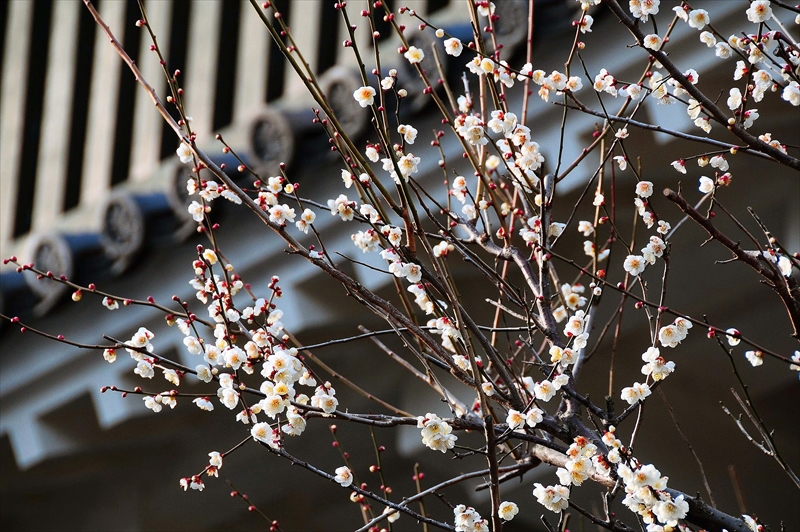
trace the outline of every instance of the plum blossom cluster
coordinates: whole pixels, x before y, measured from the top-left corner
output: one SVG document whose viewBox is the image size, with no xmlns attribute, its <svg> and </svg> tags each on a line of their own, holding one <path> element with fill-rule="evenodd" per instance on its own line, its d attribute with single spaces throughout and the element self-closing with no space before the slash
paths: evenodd
<svg viewBox="0 0 800 532">
<path fill-rule="evenodd" d="M 438 416 L 432 413 L 428 413 L 424 416 L 417 417 L 417 428 L 421 428 L 422 439 L 422 443 L 431 449 L 444 453 L 451 449 L 455 446 L 455 441 L 458 439 L 456 435 L 452 434 L 452 427 Z"/>
<path fill-rule="evenodd" d="M 455 528 L 456 532 L 490 532 L 488 520 L 482 518 L 478 512 L 474 508 L 459 504 L 454 508 Z M 505 513 L 509 515 L 514 511 L 509 509 Z"/>
<path fill-rule="evenodd" d="M 648 526 L 648 531 L 663 530 L 659 527 L 678 527 L 678 521 L 686 517 L 690 506 L 682 494 L 674 498 L 666 491 L 668 478 L 662 475 L 652 464 L 643 465 L 633 458 L 630 466 L 623 463 L 617 464 L 617 473 L 623 482 L 626 495 L 622 503 L 632 511 L 638 514 Z"/>
<path fill-rule="evenodd" d="M 335 153 L 343 157 L 333 182 L 344 189 L 314 200 L 301 199 L 285 176 L 258 177 L 253 188 L 243 192 L 220 175 L 220 182 L 200 178 L 199 150 L 183 141 L 176 152 L 182 163 L 196 165 L 185 189 L 193 200 L 187 209 L 201 232 L 215 230 L 207 221 L 213 201 L 220 197 L 239 204 L 243 193 L 253 199 L 267 225 L 287 241 L 293 252 L 328 270 L 337 267 L 326 252 L 296 241 L 288 232 L 321 238 L 315 210 L 328 208 L 332 221 L 351 223 L 350 238 L 356 249 L 386 261 L 378 269 L 395 284 L 402 307 L 379 297 L 338 269 L 346 288 L 419 345 L 416 353 L 451 373 L 431 386 L 461 415 L 471 410 L 446 389 L 450 377 L 474 387 L 472 411 L 505 423 L 502 444 L 541 435 L 564 453 L 555 458 L 557 484 L 534 484 L 533 495 L 548 511 L 563 512 L 571 506 L 570 493 L 590 479 L 625 490 L 624 505 L 640 517 L 648 532 L 672 530 L 689 514 L 688 496 L 674 494 L 654 464 L 641 464 L 621 441 L 614 426 L 586 424 L 579 412 L 592 411 L 592 419 L 623 419 L 638 408 L 677 367 L 661 353 L 685 340 L 694 319 L 682 316 L 663 326 L 664 312 L 648 322 L 651 341 L 641 357 L 642 381 L 609 393 L 630 405 L 620 417 L 590 401 L 576 390 L 600 299 L 608 285 L 630 297 L 629 279 L 646 288 L 642 278 L 645 269 L 670 256 L 672 225 L 658 216 L 650 203 L 657 185 L 643 178 L 633 153 L 634 115 L 645 102 L 674 106 L 695 140 L 714 144 L 713 151 L 673 161 L 672 168 L 687 175 L 686 161 L 696 160 L 706 174 L 698 182 L 703 201 L 722 201 L 714 194 L 734 181 L 730 169 L 738 149 L 704 135 L 757 130 L 763 124 L 756 104 L 772 97 L 800 107 L 800 50 L 783 35 L 772 30 L 773 13 L 769 0 L 754 0 L 741 15 L 758 26 L 726 39 L 713 27 L 710 12 L 684 4 L 666 11 L 659 0 L 627 0 L 627 10 L 642 31 L 631 44 L 647 66 L 637 81 L 619 79 L 600 63 L 577 69 L 585 42 L 599 32 L 588 12 L 601 0 L 578 0 L 583 11 L 573 23 L 574 43 L 563 71 L 511 65 L 497 40 L 498 6 L 486 0 L 472 1 L 495 51 L 487 51 L 480 39 L 467 43 L 439 28 L 435 31 L 449 57 L 469 56 L 460 63 L 478 79 L 464 76 L 463 90 L 440 91 L 427 80 L 439 58 L 403 40 L 395 59 L 412 68 L 428 86 L 423 90 L 447 111 L 443 121 L 451 130 L 435 132 L 430 146 L 440 148 L 445 188 L 430 192 L 424 188 L 433 161 L 401 100 L 408 94 L 395 68 L 384 74 L 378 64 L 368 82 L 366 69 L 351 96 L 375 127 L 362 155 L 344 132 L 324 123 Z M 197 363 L 176 370 L 154 353 L 153 332 L 141 327 L 125 346 L 136 363 L 134 374 L 149 380 L 159 373 L 176 389 L 189 372 L 209 387 L 192 401 L 203 412 L 225 407 L 248 438 L 288 455 L 287 440 L 305 434 L 309 418 L 359 419 L 372 422 L 389 414 L 359 414 L 342 408 L 334 386 L 314 374 L 285 328 L 278 277 L 271 279 L 267 298 L 254 295 L 212 237 L 209 247 L 198 246 L 190 285 L 205 310 L 202 320 L 182 302 L 183 315 L 167 319 L 183 333 L 182 344 Z M 556 104 L 591 112 L 579 99 L 583 91 L 603 105 L 616 97 L 631 120 L 606 117 L 572 166 L 558 147 L 558 160 L 544 160 L 542 130 L 529 122 L 527 99 L 520 115 L 511 110 L 523 82 L 537 107 Z M 694 68 L 673 69 L 668 61 L 674 24 L 697 30 L 702 53 L 721 63 L 734 82 L 712 101 L 701 94 L 700 73 Z M 498 290 L 494 325 L 475 324 L 450 281 L 451 256 L 477 266 Z M 597 265 L 611 256 L 611 243 L 627 239 L 615 214 L 619 189 L 630 184 L 634 190 L 635 223 L 647 227 L 646 241 L 623 246 L 624 267 L 608 272 Z M 424 446 L 444 454 L 456 447 L 456 431 L 482 418 L 467 414 L 449 421 L 429 412 L 416 418 L 402 413 L 401 423 L 416 422 Z M 564 192 L 554 188 L 596 148 L 602 161 L 584 194 L 573 212 L 554 208 Z M 789 280 L 799 263 L 776 243 L 753 254 Z M 490 522 L 469 506 L 454 507 L 456 532 L 488 532 Z M 172 391 L 141 393 L 144 406 L 154 412 L 175 408 L 180 393 Z M 583 265 L 554 245 L 576 230 L 584 237 Z M 344 488 L 361 485 L 349 461 L 324 477 Z M 751 152 L 767 146 L 786 155 L 792 151 L 766 131 L 740 149 Z M 492 518 L 510 521 L 520 512 L 516 504 L 493 497 Z M 446 134 L 463 150 L 464 168 L 458 168 L 439 140 Z M 502 459 L 521 465 L 530 456 L 527 446 L 509 446 Z M 217 476 L 225 454 L 213 451 L 203 474 Z M 762 366 L 767 348 L 744 351 L 752 366 Z M 179 481 L 184 490 L 205 488 L 200 474 Z M 735 328 L 723 332 L 731 346 L 747 341 Z M 103 306 L 114 311 L 124 299 L 103 297 Z M 102 355 L 108 362 L 116 361 L 116 350 L 108 347 Z M 384 5 L 378 1 L 361 15 L 368 18 Z M 393 522 L 400 513 L 388 506 L 384 517 Z M 800 371 L 800 352 L 794 352 L 791 369 Z M 660 11 L 676 19 L 672 25 L 661 24 Z M 525 326 L 504 328 L 505 320 L 519 319 Z M 394 116 L 383 107 L 384 100 L 398 105 Z M 627 281 L 614 285 L 606 276 L 622 277 Z M 387 11 L 384 21 L 395 24 L 395 15 Z M 635 185 L 616 176 L 636 176 Z"/>
</svg>

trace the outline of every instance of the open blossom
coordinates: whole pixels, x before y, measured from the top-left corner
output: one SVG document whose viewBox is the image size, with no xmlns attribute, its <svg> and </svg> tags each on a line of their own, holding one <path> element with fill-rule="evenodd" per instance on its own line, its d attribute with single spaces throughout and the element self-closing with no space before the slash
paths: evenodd
<svg viewBox="0 0 800 532">
<path fill-rule="evenodd" d="M 601 69 L 599 73 L 595 77 L 593 87 L 598 92 L 606 92 L 614 96 L 617 96 L 618 92 L 615 86 L 615 80 L 613 76 L 609 74 L 606 69 Z"/>
<path fill-rule="evenodd" d="M 195 404 L 202 410 L 209 411 L 213 411 L 214 408 L 213 405 L 207 397 L 199 397 L 195 399 L 194 398 L 193 403 Z"/>
<path fill-rule="evenodd" d="M 585 312 L 579 309 L 574 315 L 570 317 L 566 325 L 564 330 L 564 334 L 568 336 L 575 336 L 579 335 L 583 332 L 585 324 L 584 318 Z"/>
<path fill-rule="evenodd" d="M 751 351 L 745 351 L 745 356 L 752 366 L 755 367 L 759 366 L 763 364 L 763 352 L 759 350 Z"/>
<path fill-rule="evenodd" d="M 146 407 L 154 412 L 158 413 L 162 410 L 162 406 L 160 400 L 160 396 L 147 396 L 143 398 L 143 400 Z"/>
<path fill-rule="evenodd" d="M 269 424 L 269 423 L 263 422 L 254 424 L 251 428 L 251 436 L 256 440 L 268 444 L 271 448 L 277 449 L 280 447 L 280 443 L 279 439 Z"/>
<path fill-rule="evenodd" d="M 709 162 L 711 163 L 711 167 L 717 169 L 721 172 L 727 172 L 730 166 L 724 156 L 720 155 L 715 155 Z"/>
<path fill-rule="evenodd" d="M 710 118 L 701 116 L 697 118 L 695 118 L 694 125 L 701 129 L 706 133 L 710 133 L 712 126 L 711 128 Z"/>
<path fill-rule="evenodd" d="M 557 391 L 557 387 L 553 385 L 553 383 L 547 380 L 534 384 L 534 392 L 536 399 L 545 402 L 549 401 L 554 396 Z"/>
<path fill-rule="evenodd" d="M 666 525 L 673 527 L 677 526 L 678 520 L 684 518 L 688 514 L 689 504 L 684 500 L 684 496 L 680 495 L 675 500 L 669 499 L 660 501 L 654 505 L 652 510 L 658 520 Z"/>
<path fill-rule="evenodd" d="M 580 31 L 583 34 L 593 31 L 591 30 L 594 20 L 590 15 L 584 14 L 583 18 L 579 21 Z"/>
<path fill-rule="evenodd" d="M 452 427 L 435 414 L 429 413 L 424 417 L 418 417 L 417 427 L 422 429 L 422 442 L 431 449 L 440 451 L 443 453 L 454 447 L 457 437 L 452 434 Z"/>
<path fill-rule="evenodd" d="M 305 233 L 308 233 L 309 228 L 316 218 L 316 214 L 310 209 L 306 208 L 300 216 L 300 220 L 298 220 L 295 224 L 297 228 Z"/>
<path fill-rule="evenodd" d="M 509 501 L 505 501 L 500 504 L 498 510 L 498 514 L 503 520 L 508 521 L 512 520 L 519 512 L 519 507 L 514 503 Z"/>
<path fill-rule="evenodd" d="M 709 15 L 707 11 L 703 9 L 696 9 L 689 12 L 687 21 L 690 27 L 700 30 L 710 23 Z"/>
<path fill-rule="evenodd" d="M 706 31 L 701 32 L 699 39 L 702 43 L 707 45 L 710 48 L 714 48 L 717 43 L 716 39 L 713 33 Z"/>
<path fill-rule="evenodd" d="M 730 58 L 733 53 L 731 48 L 726 42 L 720 42 L 715 45 L 715 55 L 720 58 L 725 59 Z"/>
<path fill-rule="evenodd" d="M 408 50 L 404 53 L 404 57 L 412 64 L 419 63 L 424 60 L 425 55 L 423 50 L 418 48 L 414 46 L 410 46 Z"/>
<path fill-rule="evenodd" d="M 192 163 L 193 159 L 193 154 L 189 146 L 186 143 L 182 142 L 181 143 L 176 151 L 177 155 L 179 156 L 180 162 L 185 164 Z"/>
<path fill-rule="evenodd" d="M 653 193 L 653 183 L 649 181 L 640 181 L 636 187 L 636 194 L 641 197 L 644 198 L 650 197 Z"/>
<path fill-rule="evenodd" d="M 650 388 L 647 384 L 641 383 L 635 383 L 630 387 L 623 388 L 620 397 L 631 405 L 642 401 L 651 394 Z"/>
<path fill-rule="evenodd" d="M 409 125 L 404 125 L 402 124 L 398 126 L 397 131 L 402 135 L 405 142 L 409 144 L 413 144 L 417 136 L 418 132 L 415 128 Z"/>
<path fill-rule="evenodd" d="M 373 105 L 376 92 L 374 88 L 367 86 L 363 86 L 356 90 L 353 94 L 354 99 L 358 102 L 361 107 L 364 108 Z"/>
<path fill-rule="evenodd" d="M 712 192 L 714 189 L 714 181 L 706 176 L 701 176 L 699 179 L 699 191 L 705 194 Z"/>
<path fill-rule="evenodd" d="M 654 34 L 647 34 L 643 39 L 642 43 L 644 47 L 650 50 L 656 51 L 660 50 L 663 43 L 663 41 L 658 35 Z"/>
<path fill-rule="evenodd" d="M 515 430 L 524 427 L 526 420 L 525 416 L 517 410 L 510 409 L 507 416 L 506 421 L 508 425 L 509 430 Z"/>
<path fill-rule="evenodd" d="M 457 38 L 453 37 L 448 39 L 444 41 L 445 52 L 449 55 L 456 57 L 460 56 L 463 50 L 463 46 L 461 41 Z"/>
<path fill-rule="evenodd" d="M 269 220 L 280 225 L 284 225 L 288 222 L 293 222 L 295 217 L 295 213 L 294 209 L 285 204 L 281 205 L 276 205 L 270 208 L 269 213 Z"/>
<path fill-rule="evenodd" d="M 739 89 L 734 87 L 730 89 L 728 98 L 726 102 L 727 106 L 732 110 L 736 110 L 741 106 L 742 102 L 742 95 Z"/>
<path fill-rule="evenodd" d="M 800 85 L 795 81 L 791 81 L 784 89 L 782 93 L 782 99 L 790 103 L 794 106 L 800 106 Z"/>
<path fill-rule="evenodd" d="M 633 276 L 637 276 L 642 273 L 647 265 L 647 262 L 643 256 L 639 255 L 628 255 L 624 262 L 623 266 L 626 271 Z"/>
<path fill-rule="evenodd" d="M 749 21 L 753 23 L 761 23 L 770 19 L 773 14 L 769 0 L 756 0 L 751 3 L 750 7 L 746 10 L 746 14 Z"/>
<path fill-rule="evenodd" d="M 347 487 L 352 484 L 354 478 L 352 473 L 350 469 L 345 466 L 341 466 L 335 470 L 335 475 L 334 480 L 342 486 Z"/>
<path fill-rule="evenodd" d="M 557 470 L 556 473 L 561 484 L 567 486 L 574 484 L 579 486 L 588 478 L 593 469 L 591 459 L 584 457 L 577 457 L 567 461 L 564 467 Z"/>
<path fill-rule="evenodd" d="M 751 127 L 757 118 L 758 120 L 759 114 L 757 109 L 748 109 L 743 115 L 743 119 L 742 124 L 745 129 L 747 129 Z"/>
<path fill-rule="evenodd" d="M 667 361 L 660 356 L 659 348 L 651 347 L 642 355 L 642 359 L 648 363 L 644 365 L 641 370 L 644 375 L 648 375 L 652 377 L 654 381 L 662 380 L 674 371 L 675 363 L 671 361 Z"/>
<path fill-rule="evenodd" d="M 545 487 L 541 484 L 535 482 L 533 494 L 539 503 L 549 510 L 558 513 L 565 509 L 569 506 L 569 489 L 565 486 L 558 485 Z"/>
</svg>

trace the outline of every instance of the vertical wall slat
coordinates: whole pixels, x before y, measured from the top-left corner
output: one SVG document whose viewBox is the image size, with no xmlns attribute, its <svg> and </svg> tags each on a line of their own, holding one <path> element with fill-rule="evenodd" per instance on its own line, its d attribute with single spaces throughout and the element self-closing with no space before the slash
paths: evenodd
<svg viewBox="0 0 800 532">
<path fill-rule="evenodd" d="M 274 40 L 270 38 L 269 48 L 269 52 L 263 60 L 267 63 L 266 81 L 267 87 L 265 101 L 269 103 L 280 98 L 283 94 L 285 85 L 287 62 Z M 288 0 L 274 0 L 272 3 L 272 8 L 269 12 L 268 16 L 273 16 L 277 13 L 280 13 L 285 24 L 290 26 L 291 22 L 292 9 L 295 3 Z M 275 24 L 276 29 L 280 27 L 280 24 Z"/>
<path fill-rule="evenodd" d="M 167 62 L 167 68 L 170 75 L 177 69 L 184 70 L 187 65 L 186 59 L 189 34 L 189 24 L 193 3 L 188 0 L 173 0 L 171 12 L 171 22 L 168 40 L 164 40 L 160 43 L 160 47 L 168 43 L 167 47 L 163 52 Z M 176 148 L 178 143 L 172 130 L 168 124 L 162 123 L 160 154 L 161 159 L 174 156 Z M 175 119 L 179 116 L 173 104 L 167 104 L 167 109 Z"/>
<path fill-rule="evenodd" d="M 131 156 L 131 138 L 133 131 L 133 122 L 136 109 L 136 94 L 139 86 L 129 68 L 120 68 L 117 102 L 115 117 L 114 143 L 111 173 L 111 185 L 114 186 L 128 180 Z M 137 0 L 125 0 L 126 10 L 124 25 L 125 29 L 124 36 L 121 41 L 124 49 L 133 61 L 138 63 L 141 56 L 140 46 L 144 32 L 137 28 L 136 23 L 141 17 L 141 11 Z"/>
<path fill-rule="evenodd" d="M 33 4 L 33 20 L 30 33 L 25 37 L 30 40 L 26 75 L 24 85 L 25 102 L 24 107 L 24 122 L 22 130 L 22 145 L 20 155 L 20 164 L 17 171 L 16 209 L 13 232 L 14 236 L 22 236 L 31 229 L 33 218 L 33 211 L 39 150 L 42 138 L 42 131 L 47 125 L 42 121 L 45 92 L 45 80 L 48 64 L 49 45 L 53 18 L 53 2 L 49 0 L 35 0 Z"/>
<path fill-rule="evenodd" d="M 68 111 L 70 116 L 69 146 L 66 164 L 66 180 L 62 206 L 62 211 L 67 211 L 78 206 L 80 199 L 85 143 L 88 126 L 89 99 L 94 67 L 94 53 L 96 45 L 96 38 L 100 31 L 91 14 L 87 9 L 81 9 L 79 16 L 79 26 L 76 46 L 74 47 L 75 71 L 81 73 L 73 77 L 72 96 L 72 101 Z M 99 8 L 100 0 L 94 0 L 95 9 Z"/>
<path fill-rule="evenodd" d="M 310 66 L 312 72 L 316 72 L 316 67 L 318 63 L 317 50 L 319 38 L 318 29 L 322 13 L 322 0 L 304 0 L 300 1 L 294 0 L 289 27 L 297 46 Z M 291 94 L 293 98 L 297 98 L 298 102 L 310 98 L 301 79 L 296 75 L 292 66 L 287 60 L 285 78 L 287 82 L 285 88 L 285 94 Z M 302 95 L 301 99 L 296 97 Z"/>
<path fill-rule="evenodd" d="M 5 37 L 2 82 L 2 93 L 0 103 L 0 113 L 3 117 L 0 123 L 0 144 L 3 148 L 3 155 L 0 159 L 0 230 L 0 248 L 6 249 L 6 245 L 13 237 L 13 229 L 16 210 L 17 186 L 16 177 L 20 162 L 24 113 L 23 109 L 25 93 L 25 66 L 29 51 L 29 39 L 19 38 L 19 35 L 28 35 L 31 30 L 33 7 L 32 2 L 11 2 L 9 6 L 8 27 L 20 29 L 19 33 L 15 31 L 7 31 Z"/>
<path fill-rule="evenodd" d="M 217 27 L 221 13 L 222 4 L 220 0 L 207 0 L 193 4 L 191 15 L 187 65 L 182 85 L 185 92 L 184 97 L 186 111 L 192 118 L 192 128 L 198 135 L 198 141 L 205 145 L 214 139 L 211 139 L 217 69 L 216 64 L 218 45 L 218 34 Z"/>
<path fill-rule="evenodd" d="M 120 71 L 123 64 L 117 53 L 106 38 L 97 38 L 95 42 L 93 76 L 90 92 L 90 102 L 87 132 L 82 175 L 80 203 L 87 206 L 96 205 L 108 194 L 113 150 Z M 100 6 L 101 15 L 118 40 L 123 40 L 125 30 L 137 31 L 137 28 L 124 28 L 125 12 L 126 6 L 125 2 L 105 1 Z"/>
<path fill-rule="evenodd" d="M 241 37 L 240 28 L 242 5 L 241 0 L 223 0 L 221 12 L 217 26 L 218 37 L 217 64 L 214 104 L 214 112 L 212 130 L 217 131 L 231 124 L 233 120 L 233 113 L 235 85 L 238 81 L 238 55 L 239 51 L 238 42 Z"/>
<path fill-rule="evenodd" d="M 130 178 L 133 183 L 149 179 L 159 163 L 160 153 L 160 135 L 163 119 L 155 110 L 147 92 L 137 86 L 131 151 Z M 156 90 L 163 103 L 167 101 L 166 82 L 156 53 L 149 50 L 151 43 L 149 36 L 144 36 L 140 45 L 139 61 L 138 65 L 142 74 Z M 169 42 L 168 30 L 171 25 L 172 1 L 164 0 L 146 0 L 145 6 L 150 24 L 158 40 L 163 55 L 169 56 L 164 44 Z"/>
<path fill-rule="evenodd" d="M 254 11 L 248 0 L 241 0 L 243 4 L 241 14 L 239 47 L 237 71 L 240 75 L 235 86 L 234 107 L 234 120 L 240 124 L 244 123 L 254 115 L 264 103 L 266 92 L 266 71 L 269 49 L 268 43 L 270 39 L 267 29 Z"/>
<path fill-rule="evenodd" d="M 58 22 L 52 26 L 48 66 L 45 82 L 42 140 L 39 151 L 39 163 L 37 167 L 36 186 L 34 196 L 33 231 L 42 230 L 52 225 L 60 215 L 66 183 L 66 162 L 68 157 L 70 126 L 70 114 L 64 111 L 71 106 L 76 63 L 73 56 L 77 40 L 81 10 L 85 9 L 81 4 L 66 2 L 55 2 L 54 7 L 53 19 Z"/>
</svg>

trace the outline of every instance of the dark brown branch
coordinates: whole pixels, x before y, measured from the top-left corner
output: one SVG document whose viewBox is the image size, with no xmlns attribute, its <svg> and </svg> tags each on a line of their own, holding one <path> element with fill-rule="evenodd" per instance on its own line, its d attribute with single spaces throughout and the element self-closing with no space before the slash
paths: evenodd
<svg viewBox="0 0 800 532">
<path fill-rule="evenodd" d="M 745 130 L 741 122 L 733 125 L 728 125 L 728 116 L 711 100 L 693 84 L 689 81 L 683 73 L 678 69 L 665 52 L 645 49 L 651 56 L 658 60 L 669 73 L 702 107 L 705 111 L 719 123 L 723 125 L 752 149 L 766 154 L 778 162 L 796 170 L 800 170 L 800 160 L 787 154 L 759 139 Z M 644 48 L 643 42 L 645 36 L 637 23 L 619 4 L 616 0 L 603 0 L 603 2 L 628 29 L 636 39 L 638 44 Z"/>
<path fill-rule="evenodd" d="M 791 336 L 800 340 L 800 301 L 794 298 L 780 272 L 774 267 L 763 259 L 760 254 L 754 255 L 747 252 L 737 243 L 721 232 L 706 218 L 689 204 L 681 194 L 667 188 L 663 192 L 665 197 L 674 203 L 708 233 L 709 237 L 719 242 L 728 249 L 740 260 L 752 268 L 767 281 L 768 286 L 774 290 L 784 303 L 794 330 Z"/>
</svg>

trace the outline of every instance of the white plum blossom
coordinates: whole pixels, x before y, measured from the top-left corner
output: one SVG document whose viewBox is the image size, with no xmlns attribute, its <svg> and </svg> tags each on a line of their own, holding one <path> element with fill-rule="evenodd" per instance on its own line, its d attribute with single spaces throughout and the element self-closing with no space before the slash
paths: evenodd
<svg viewBox="0 0 800 532">
<path fill-rule="evenodd" d="M 734 54 L 731 48 L 726 42 L 720 42 L 715 45 L 715 55 L 720 58 L 725 59 L 729 58 Z"/>
<path fill-rule="evenodd" d="M 783 88 L 782 95 L 781 94 L 782 99 L 790 103 L 794 106 L 800 106 L 800 85 L 797 81 L 792 81 L 787 85 Z"/>
<path fill-rule="evenodd" d="M 673 500 L 669 498 L 660 501 L 653 506 L 652 510 L 658 520 L 668 526 L 672 527 L 676 527 L 679 519 L 683 519 L 688 514 L 689 504 L 684 499 L 684 495 L 680 495 Z"/>
<path fill-rule="evenodd" d="M 199 397 L 195 399 L 194 398 L 193 403 L 195 404 L 202 410 L 209 411 L 213 411 L 214 407 L 207 397 Z"/>
<path fill-rule="evenodd" d="M 540 382 L 539 382 L 534 385 L 534 394 L 537 399 L 544 402 L 547 402 L 555 396 L 557 389 L 550 380 L 545 380 Z"/>
<path fill-rule="evenodd" d="M 761 366 L 763 363 L 763 352 L 759 350 L 750 350 L 745 352 L 745 356 L 752 366 L 755 367 Z"/>
<path fill-rule="evenodd" d="M 585 315 L 585 311 L 579 310 L 572 316 L 568 320 L 563 333 L 569 337 L 580 335 L 584 330 L 585 323 L 584 319 Z"/>
<path fill-rule="evenodd" d="M 663 380 L 665 378 L 674 371 L 675 363 L 671 361 L 667 361 L 660 356 L 659 348 L 651 347 L 642 355 L 642 359 L 647 363 L 642 368 L 641 372 L 645 375 L 649 375 L 655 381 Z"/>
<path fill-rule="evenodd" d="M 498 509 L 498 515 L 505 521 L 510 521 L 519 513 L 519 509 L 517 505 L 513 502 L 507 501 L 503 501 L 500 505 Z"/>
<path fill-rule="evenodd" d="M 307 234 L 310 227 L 314 222 L 316 218 L 316 214 L 311 209 L 307 208 L 301 213 L 299 220 L 295 224 L 298 229 L 303 232 Z"/>
<path fill-rule="evenodd" d="M 417 428 L 421 428 L 422 440 L 423 444 L 434 450 L 438 450 L 444 453 L 448 450 L 453 448 L 457 439 L 452 433 L 452 427 L 435 414 L 427 413 L 426 416 L 417 418 Z"/>
<path fill-rule="evenodd" d="M 156 413 L 160 412 L 162 410 L 162 406 L 160 396 L 144 396 L 143 400 L 146 407 Z"/>
<path fill-rule="evenodd" d="M 728 99 L 725 101 L 729 109 L 734 110 L 738 109 L 742 103 L 742 96 L 741 91 L 735 87 L 730 89 Z"/>
<path fill-rule="evenodd" d="M 413 126 L 407 125 L 402 124 L 398 126 L 397 131 L 402 135 L 405 142 L 409 144 L 413 144 L 417 136 L 418 132 Z"/>
<path fill-rule="evenodd" d="M 265 443 L 275 449 L 280 449 L 280 439 L 276 432 L 270 426 L 268 422 L 255 423 L 251 428 L 251 436 L 256 440 Z"/>
<path fill-rule="evenodd" d="M 704 194 L 708 194 L 714 190 L 714 181 L 706 176 L 701 176 L 699 179 L 699 191 Z"/>
<path fill-rule="evenodd" d="M 373 105 L 376 92 L 374 88 L 368 86 L 364 86 L 357 89 L 353 94 L 354 99 L 359 103 L 359 105 L 363 108 Z"/>
<path fill-rule="evenodd" d="M 663 41 L 657 34 L 647 34 L 643 39 L 642 43 L 644 47 L 650 50 L 656 51 L 660 51 Z"/>
<path fill-rule="evenodd" d="M 707 31 L 702 31 L 699 38 L 701 42 L 711 48 L 715 47 L 717 43 L 716 38 L 711 32 Z"/>
<path fill-rule="evenodd" d="M 579 22 L 580 32 L 585 34 L 592 31 L 591 28 L 593 24 L 594 20 L 590 15 L 584 14 L 582 18 Z"/>
<path fill-rule="evenodd" d="M 509 409 L 507 416 L 506 421 L 509 430 L 516 430 L 525 426 L 526 420 L 525 416 L 517 410 Z"/>
<path fill-rule="evenodd" d="M 643 256 L 639 255 L 628 255 L 624 262 L 623 266 L 626 272 L 635 277 L 641 274 L 647 266 L 647 262 Z"/>
<path fill-rule="evenodd" d="M 756 0 L 751 3 L 750 7 L 746 10 L 746 14 L 749 21 L 753 23 L 762 23 L 772 18 L 773 14 L 769 0 Z"/>
<path fill-rule="evenodd" d="M 631 405 L 642 401 L 651 394 L 650 388 L 647 384 L 635 382 L 631 387 L 624 387 L 621 393 L 621 398 Z"/>
<path fill-rule="evenodd" d="M 687 21 L 690 27 L 700 30 L 710 23 L 710 19 L 707 11 L 703 9 L 696 9 L 689 12 Z"/>
<path fill-rule="evenodd" d="M 348 487 L 353 483 L 354 477 L 350 469 L 345 466 L 341 466 L 335 470 L 335 475 L 334 480 L 338 483 L 343 487 Z"/>
<path fill-rule="evenodd" d="M 457 38 L 453 37 L 448 39 L 444 41 L 445 52 L 449 55 L 456 57 L 460 56 L 463 50 L 463 46 L 461 41 Z"/>
<path fill-rule="evenodd" d="M 534 406 L 535 407 L 531 407 L 525 416 L 525 422 L 528 426 L 533 428 L 538 424 L 542 422 L 544 418 L 544 412 L 540 409 Z"/>
<path fill-rule="evenodd" d="M 653 193 L 654 188 L 653 187 L 653 183 L 649 181 L 641 181 L 637 183 L 636 190 L 636 194 L 642 198 L 646 198 L 650 197 Z"/>
<path fill-rule="evenodd" d="M 190 148 L 185 142 L 181 142 L 181 143 L 176 151 L 181 163 L 188 164 L 193 162 L 193 153 Z"/>
<path fill-rule="evenodd" d="M 557 513 L 562 511 L 569 506 L 569 490 L 566 486 L 556 485 L 546 487 L 539 483 L 534 483 L 535 488 L 533 494 L 539 503 L 549 510 Z"/>
<path fill-rule="evenodd" d="M 295 214 L 294 209 L 285 204 L 281 205 L 276 205 L 270 208 L 269 213 L 269 220 L 272 222 L 282 226 L 289 222 L 289 223 L 294 222 Z"/>
<path fill-rule="evenodd" d="M 456 532 L 489 532 L 487 519 L 482 519 L 479 513 L 474 508 L 459 504 L 454 509 L 454 522 Z"/>
<path fill-rule="evenodd" d="M 404 57 L 412 64 L 416 64 L 422 62 L 424 59 L 425 55 L 423 50 L 414 46 L 410 46 L 408 50 L 404 53 Z"/>
</svg>

